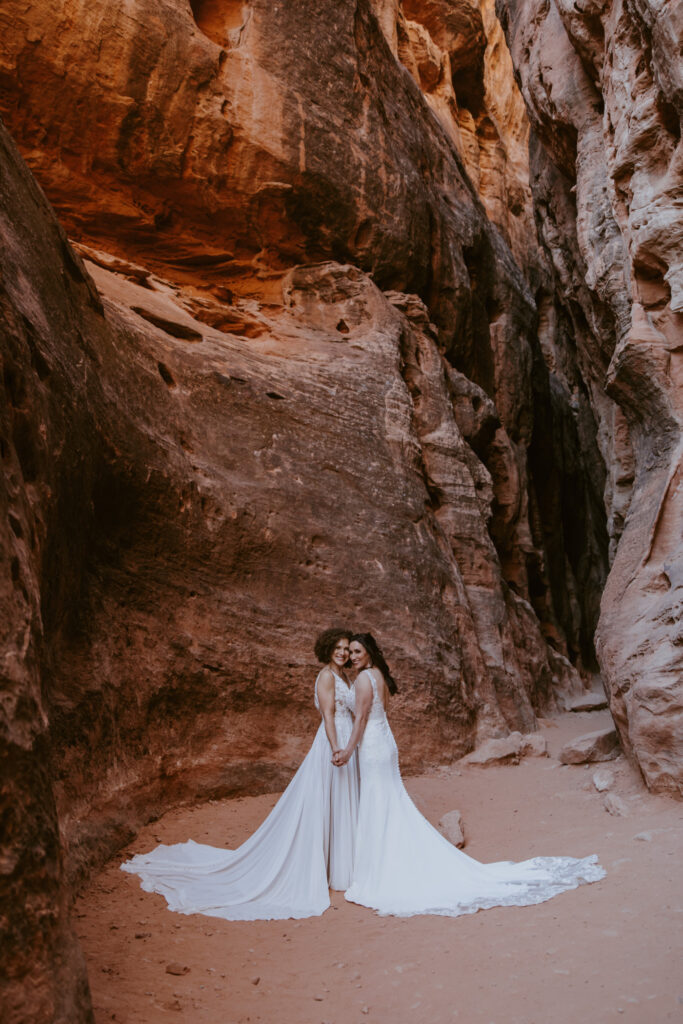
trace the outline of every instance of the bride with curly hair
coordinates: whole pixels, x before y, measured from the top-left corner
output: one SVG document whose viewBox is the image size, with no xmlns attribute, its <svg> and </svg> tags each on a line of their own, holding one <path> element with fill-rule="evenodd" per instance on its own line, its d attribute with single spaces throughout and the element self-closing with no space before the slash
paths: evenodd
<svg viewBox="0 0 683 1024">
<path fill-rule="evenodd" d="M 349 743 L 352 727 L 353 689 L 346 675 L 351 631 L 337 627 L 320 633 L 315 644 L 315 655 L 323 665 L 315 681 L 314 702 L 321 714 L 321 723 L 310 750 L 289 785 L 260 827 L 236 850 L 226 850 L 190 841 L 170 846 L 160 845 L 148 854 L 138 854 L 122 865 L 122 870 L 140 875 L 142 888 L 165 896 L 170 910 L 186 914 L 199 913 L 231 920 L 298 918 L 321 915 L 330 905 L 329 888 L 344 890 L 351 884 L 359 790 L 357 756 L 351 755 L 342 767 L 332 767 L 332 753 Z"/>
</svg>

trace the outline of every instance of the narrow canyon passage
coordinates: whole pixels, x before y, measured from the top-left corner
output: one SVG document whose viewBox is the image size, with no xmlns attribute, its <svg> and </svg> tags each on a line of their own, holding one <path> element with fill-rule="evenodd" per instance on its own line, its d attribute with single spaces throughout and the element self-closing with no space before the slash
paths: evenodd
<svg viewBox="0 0 683 1024">
<path fill-rule="evenodd" d="M 370 1019 L 503 1024 L 619 1020 L 657 1024 L 683 1012 L 671 962 L 680 933 L 675 866 L 683 791 L 683 128 L 683 0 L 90 0 L 4 0 L 0 5 L 0 789 L 0 1008 L 10 1024 L 90 1024 L 108 1021 L 319 1024 Z M 376 635 L 400 684 L 390 715 L 410 789 L 432 821 L 456 807 L 464 816 L 469 853 L 482 860 L 596 852 L 608 878 L 542 906 L 455 919 L 381 920 L 338 899 L 325 917 L 289 927 L 174 918 L 116 867 L 124 852 L 194 835 L 233 847 L 254 829 L 301 762 L 320 719 L 311 702 L 313 638 L 332 624 Z M 593 727 L 576 714 L 561 716 L 599 671 L 622 751 L 608 810 L 589 769 L 561 767 L 555 757 L 563 735 Z M 461 767 L 464 755 L 542 727 L 554 756 L 486 770 Z"/>
<path fill-rule="evenodd" d="M 236 923 L 195 915 L 170 914 L 162 897 L 140 891 L 137 879 L 118 870 L 122 857 L 190 837 L 205 843 L 235 847 L 253 831 L 277 798 L 268 796 L 219 801 L 172 811 L 142 830 L 134 843 L 96 877 L 76 903 L 77 929 L 87 960 L 97 1024 L 158 1024 L 175 1020 L 195 1024 L 347 1024 L 362 1022 L 494 1024 L 606 1024 L 616 1020 L 637 1024 L 680 1020 L 683 1004 L 679 957 L 683 927 L 678 856 L 683 836 L 683 812 L 680 805 L 649 793 L 623 757 L 599 766 L 561 766 L 557 751 L 572 737 L 609 725 L 609 712 L 563 714 L 541 723 L 551 756 L 524 758 L 520 764 L 485 768 L 452 766 L 407 780 L 412 797 L 432 823 L 457 806 L 463 816 L 468 854 L 480 860 L 520 859 L 537 854 L 598 854 L 608 877 L 535 907 L 495 909 L 455 919 L 422 916 L 410 919 L 382 918 L 333 894 L 333 905 L 322 917 L 298 921 Z M 609 814 L 591 778 L 599 767 L 615 775 L 611 793 L 620 800 L 622 815 Z"/>
</svg>

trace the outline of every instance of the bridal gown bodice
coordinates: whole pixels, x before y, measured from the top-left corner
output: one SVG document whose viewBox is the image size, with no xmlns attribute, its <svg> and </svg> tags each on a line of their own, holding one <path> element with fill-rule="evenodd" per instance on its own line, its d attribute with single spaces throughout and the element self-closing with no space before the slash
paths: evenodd
<svg viewBox="0 0 683 1024">
<path fill-rule="evenodd" d="M 357 754 L 342 768 L 332 768 L 329 786 L 330 801 L 329 810 L 325 817 L 328 828 L 325 839 L 325 852 L 329 885 L 334 890 L 345 890 L 351 881 L 359 792 L 359 775 Z M 333 672 L 335 687 L 335 728 L 339 748 L 346 747 L 353 727 L 354 690 L 337 674 Z M 317 676 L 314 698 L 316 708 L 320 711 Z"/>
<path fill-rule="evenodd" d="M 359 790 L 357 756 L 341 769 L 332 766 L 332 750 L 322 721 L 311 747 L 295 776 L 261 826 L 237 850 L 222 849 L 190 841 L 172 846 L 160 845 L 149 853 L 136 855 L 121 866 L 124 871 L 140 875 L 142 888 L 165 896 L 170 910 L 186 914 L 199 913 L 231 920 L 298 918 L 319 915 L 329 906 L 329 887 L 346 890 L 351 880 Z M 352 728 L 353 690 L 335 674 L 335 729 L 340 747 L 347 744 Z M 315 706 L 320 710 L 317 678 L 314 693 Z"/>
<path fill-rule="evenodd" d="M 355 708 L 354 691 L 353 687 L 348 685 L 340 676 L 333 672 L 335 687 L 335 727 L 338 738 L 345 746 L 353 726 L 353 712 Z M 316 680 L 314 691 L 314 703 L 317 710 L 321 711 L 318 694 L 318 682 L 320 678 L 320 673 Z"/>
<path fill-rule="evenodd" d="M 354 856 L 353 880 L 345 895 L 347 900 L 373 908 L 381 914 L 409 916 L 425 913 L 455 916 L 494 906 L 520 906 L 539 903 L 584 882 L 596 881 L 605 875 L 595 856 L 578 859 L 570 857 L 539 857 L 520 863 L 506 862 L 483 864 L 469 857 L 451 844 L 420 814 L 407 793 L 401 779 L 397 747 L 386 715 L 374 669 L 366 672 L 372 691 L 372 704 L 359 748 L 361 789 Z"/>
</svg>

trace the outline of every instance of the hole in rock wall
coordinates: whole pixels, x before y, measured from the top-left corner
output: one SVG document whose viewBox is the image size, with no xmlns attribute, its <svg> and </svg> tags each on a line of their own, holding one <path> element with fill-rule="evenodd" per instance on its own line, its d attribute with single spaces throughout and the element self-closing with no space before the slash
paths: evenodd
<svg viewBox="0 0 683 1024">
<path fill-rule="evenodd" d="M 676 141 L 680 141 L 681 135 L 681 120 L 675 107 L 660 96 L 658 96 L 656 106 L 661 122 L 668 133 L 673 136 Z"/>
<path fill-rule="evenodd" d="M 13 442 L 24 480 L 27 484 L 35 481 L 38 475 L 39 458 L 33 433 L 33 427 L 29 415 L 16 413 L 13 431 Z"/>
<path fill-rule="evenodd" d="M 472 247 L 463 247 L 463 255 L 470 279 L 471 297 L 470 316 L 471 332 L 471 342 L 468 354 L 462 366 L 457 366 L 489 395 L 494 394 L 495 388 L 494 361 L 490 333 L 490 323 L 495 319 L 497 312 L 491 298 L 492 286 L 490 255 L 486 241 L 477 243 Z"/>
<path fill-rule="evenodd" d="M 356 232 L 352 248 L 355 250 L 363 249 L 368 246 L 372 238 L 373 232 L 372 222 L 369 220 L 364 220 L 359 226 Z"/>
<path fill-rule="evenodd" d="M 20 371 L 13 365 L 6 361 L 4 368 L 3 378 L 8 400 L 11 405 L 18 409 L 23 405 L 26 395 L 26 390 L 24 378 Z"/>
<path fill-rule="evenodd" d="M 170 370 L 161 360 L 157 365 L 159 374 L 168 387 L 175 387 L 176 382 Z"/>
<path fill-rule="evenodd" d="M 644 308 L 648 310 L 659 310 L 664 308 L 669 304 L 671 297 L 670 287 L 664 276 L 665 268 L 657 260 L 657 265 L 644 263 L 639 261 L 634 263 L 634 276 L 638 298 Z"/>
<path fill-rule="evenodd" d="M 8 517 L 11 529 L 15 535 L 18 539 L 23 539 L 23 529 L 20 521 L 13 513 L 9 513 Z"/>
<path fill-rule="evenodd" d="M 241 31 L 246 21 L 248 10 L 248 6 L 240 0 L 191 0 L 191 6 L 194 18 L 197 25 L 205 35 L 221 47 L 230 48 L 239 44 Z"/>
<path fill-rule="evenodd" d="M 469 68 L 459 70 L 454 68 L 452 75 L 452 81 L 458 107 L 468 110 L 476 120 L 484 109 L 484 84 L 483 61 L 482 57 L 482 64 L 475 69 Z"/>
</svg>

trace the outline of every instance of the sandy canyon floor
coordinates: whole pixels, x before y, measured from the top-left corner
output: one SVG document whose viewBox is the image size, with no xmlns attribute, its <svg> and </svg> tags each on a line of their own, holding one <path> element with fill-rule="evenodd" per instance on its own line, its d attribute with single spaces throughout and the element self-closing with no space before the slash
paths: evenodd
<svg viewBox="0 0 683 1024">
<path fill-rule="evenodd" d="M 137 878 L 119 871 L 120 860 L 158 844 L 194 840 L 235 848 L 254 830 L 274 803 L 277 795 L 221 801 L 174 811 L 141 831 L 135 842 L 94 879 L 77 903 L 77 925 L 88 963 L 97 1024 L 159 1024 L 172 1021 L 203 1024 L 351 1024 L 359 1022 L 491 1024 L 601 1024 L 614 1021 L 644 1024 L 683 1020 L 683 885 L 681 873 L 683 806 L 649 794 L 623 757 L 608 764 L 625 815 L 609 814 L 591 779 L 597 766 L 565 767 L 556 758 L 566 739 L 608 724 L 608 712 L 563 714 L 543 724 L 550 756 L 501 767 L 450 767 L 406 781 L 414 801 L 433 823 L 456 807 L 463 815 L 468 854 L 483 861 L 524 859 L 534 855 L 599 855 L 608 877 L 535 907 L 494 909 L 454 919 L 424 916 L 409 919 L 381 918 L 333 893 L 332 907 L 321 917 L 299 921 L 240 923 L 169 913 L 162 897 L 140 891 Z"/>
</svg>

